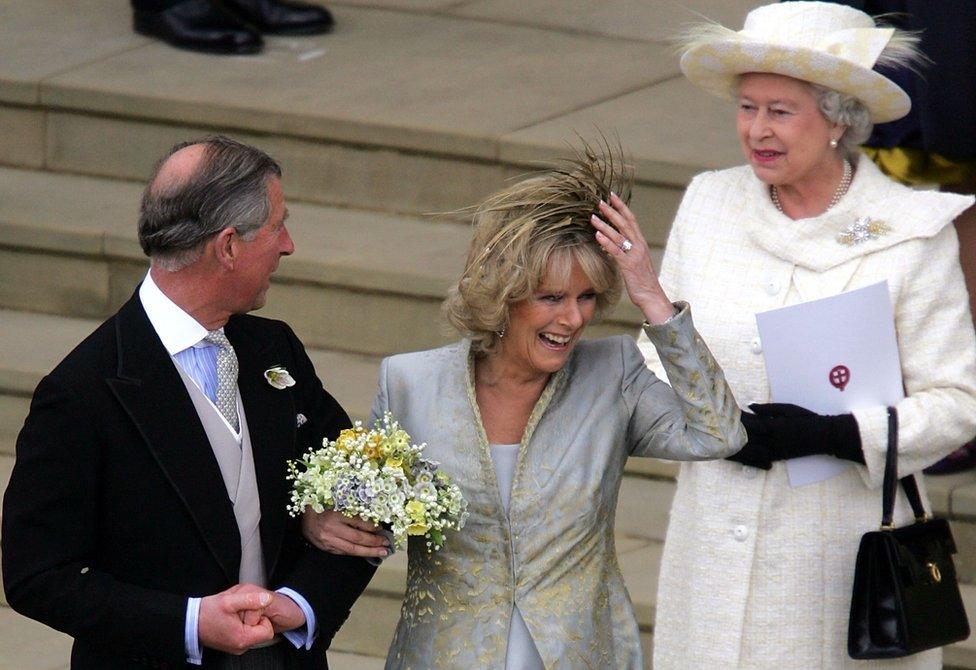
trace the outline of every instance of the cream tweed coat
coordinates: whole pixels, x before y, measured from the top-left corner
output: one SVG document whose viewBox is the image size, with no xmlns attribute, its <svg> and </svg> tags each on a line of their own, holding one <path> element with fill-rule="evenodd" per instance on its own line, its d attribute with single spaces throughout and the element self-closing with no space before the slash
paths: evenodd
<svg viewBox="0 0 976 670">
<path fill-rule="evenodd" d="M 793 222 L 773 208 L 766 188 L 747 166 L 699 175 L 689 186 L 674 223 L 661 270 L 661 281 L 670 298 L 694 303 L 698 328 L 724 371 L 740 406 L 771 401 L 754 313 L 832 295 L 887 279 L 895 314 L 906 399 L 900 403 L 900 475 L 920 471 L 976 434 L 976 346 L 952 220 L 973 201 L 970 197 L 910 190 L 887 179 L 868 160 L 861 160 L 848 194 L 824 216 Z M 846 639 L 853 566 L 860 535 L 879 526 L 886 432 L 884 406 L 855 412 L 867 462 L 823 483 L 791 489 L 782 462 L 768 472 L 725 461 L 682 464 L 662 560 L 654 641 L 654 670 L 898 668 L 941 668 L 939 649 L 897 661 L 854 662 L 846 656 Z M 891 226 L 888 234 L 853 247 L 839 244 L 836 235 L 864 214 Z M 645 341 L 641 347 L 653 371 L 661 370 L 657 356 Z M 911 515 L 901 494 L 895 520 L 903 524 Z"/>
</svg>

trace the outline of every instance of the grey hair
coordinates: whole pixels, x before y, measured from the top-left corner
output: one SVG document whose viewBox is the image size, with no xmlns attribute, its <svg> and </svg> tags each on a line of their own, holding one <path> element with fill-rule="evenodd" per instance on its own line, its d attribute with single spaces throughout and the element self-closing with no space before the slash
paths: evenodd
<svg viewBox="0 0 976 670">
<path fill-rule="evenodd" d="M 269 179 L 282 176 L 281 167 L 265 153 L 251 146 L 220 135 L 216 135 L 177 144 L 158 162 L 142 197 L 138 228 L 139 242 L 145 254 L 149 256 L 153 265 L 172 272 L 185 268 L 199 259 L 208 240 L 226 228 L 234 228 L 244 240 L 252 239 L 269 218 L 271 207 L 267 188 Z M 193 173 L 182 179 L 159 183 L 159 173 L 169 158 L 182 149 L 196 145 L 204 146 L 203 156 Z"/>
<path fill-rule="evenodd" d="M 847 127 L 838 142 L 838 149 L 844 156 L 849 158 L 858 152 L 858 147 L 870 137 L 873 127 L 869 110 L 857 97 L 821 85 L 808 82 L 816 97 L 820 111 L 828 121 Z M 922 67 L 932 63 L 919 49 L 920 35 L 919 31 L 907 31 L 895 28 L 893 34 L 876 60 L 875 67 L 894 69 L 907 69 L 921 75 Z M 883 25 L 887 15 L 873 17 L 878 25 Z"/>
<path fill-rule="evenodd" d="M 855 97 L 817 84 L 808 83 L 817 100 L 819 109 L 823 116 L 830 122 L 846 127 L 838 142 L 838 149 L 844 157 L 850 157 L 858 153 L 858 148 L 871 134 L 873 126 L 869 112 L 866 106 Z"/>
</svg>

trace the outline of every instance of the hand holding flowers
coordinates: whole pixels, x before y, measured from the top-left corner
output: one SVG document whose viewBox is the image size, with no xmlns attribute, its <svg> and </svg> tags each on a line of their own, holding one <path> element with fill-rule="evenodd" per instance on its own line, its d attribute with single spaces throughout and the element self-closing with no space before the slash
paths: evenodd
<svg viewBox="0 0 976 670">
<path fill-rule="evenodd" d="M 357 517 L 349 517 L 331 509 L 327 509 L 320 513 L 316 512 L 311 508 L 307 508 L 302 518 L 302 532 L 306 539 L 319 549 L 333 554 L 363 557 L 372 563 L 389 556 L 393 551 L 386 536 L 378 532 L 380 527 L 375 524 Z"/>
<path fill-rule="evenodd" d="M 335 553 L 353 553 L 374 556 L 349 549 L 351 545 L 377 546 L 375 540 L 359 536 L 381 524 L 389 530 L 397 550 L 405 546 L 408 536 L 424 536 L 428 552 L 443 546 L 445 529 L 461 530 L 467 517 L 466 504 L 459 489 L 434 462 L 421 457 L 425 445 L 411 445 L 410 438 L 388 412 L 368 431 L 358 421 L 353 428 L 342 431 L 336 440 L 325 442 L 322 449 L 310 451 L 301 461 L 289 463 L 289 479 L 294 481 L 290 513 L 296 517 L 309 509 L 320 514 L 315 524 L 319 530 L 326 526 L 332 526 L 328 533 L 310 533 L 319 536 L 318 546 Z"/>
</svg>

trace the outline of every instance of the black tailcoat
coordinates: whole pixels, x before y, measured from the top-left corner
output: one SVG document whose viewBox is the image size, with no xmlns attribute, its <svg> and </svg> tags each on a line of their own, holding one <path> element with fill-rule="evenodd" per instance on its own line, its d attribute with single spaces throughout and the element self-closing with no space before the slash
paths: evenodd
<svg viewBox="0 0 976 670">
<path fill-rule="evenodd" d="M 2 536 L 3 577 L 7 600 L 15 610 L 75 637 L 71 667 L 105 670 L 139 667 L 197 667 L 185 665 L 184 624 L 187 597 L 215 594 L 237 583 L 241 550 L 237 525 L 216 458 L 180 376 L 149 321 L 136 294 L 122 308 L 76 348 L 39 384 L 17 443 L 17 459 L 4 500 Z M 319 634 L 312 651 L 298 651 L 284 641 L 295 668 L 327 668 L 324 651 L 374 571 L 364 560 L 321 553 L 303 541 L 299 521 L 286 514 L 290 488 L 286 463 L 349 425 L 348 415 L 323 388 L 301 343 L 285 323 L 241 314 L 230 319 L 224 329 L 239 359 L 239 388 L 249 428 L 261 507 L 260 530 L 269 589 L 287 585 L 307 598 L 318 618 Z M 281 391 L 264 380 L 263 372 L 276 364 L 287 368 L 297 384 Z M 211 665 L 220 652 L 204 649 L 204 667 Z M 308 419 L 298 427 L 299 413 Z"/>
</svg>

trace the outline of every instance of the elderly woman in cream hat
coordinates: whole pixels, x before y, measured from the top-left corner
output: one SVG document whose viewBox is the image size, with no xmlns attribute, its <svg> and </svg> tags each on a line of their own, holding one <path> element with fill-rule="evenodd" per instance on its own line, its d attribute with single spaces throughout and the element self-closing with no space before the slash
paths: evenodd
<svg viewBox="0 0 976 670">
<path fill-rule="evenodd" d="M 698 328 L 712 349 L 741 405 L 750 443 L 729 461 L 682 463 L 662 560 L 654 640 L 654 670 L 897 668 L 940 668 L 939 649 L 892 661 L 852 661 L 845 653 L 853 571 L 860 535 L 878 527 L 887 433 L 885 406 L 862 407 L 847 415 L 821 416 L 793 406 L 771 404 L 755 313 L 820 298 L 887 280 L 895 317 L 905 397 L 899 404 L 899 474 L 917 473 L 976 433 L 976 346 L 952 220 L 974 201 L 972 197 L 910 190 L 885 178 L 869 160 L 858 160 L 857 147 L 875 123 L 899 118 L 911 107 L 907 94 L 871 68 L 879 63 L 908 65 L 914 57 L 913 40 L 848 7 L 820 2 L 792 2 L 759 7 L 750 13 L 741 32 L 710 24 L 689 32 L 680 65 L 692 83 L 737 103 L 736 131 L 748 165 L 700 174 L 689 185 L 674 223 L 661 270 L 661 283 L 667 294 L 695 303 Z M 829 454 L 853 463 L 831 479 L 792 488 L 783 460 L 814 454 Z M 911 519 L 902 499 L 895 510 L 899 524 Z M 650 368 L 660 370 L 659 356 L 646 347 Z"/>
</svg>

